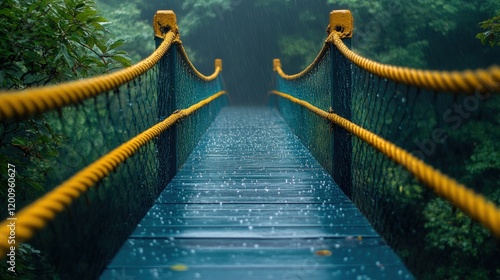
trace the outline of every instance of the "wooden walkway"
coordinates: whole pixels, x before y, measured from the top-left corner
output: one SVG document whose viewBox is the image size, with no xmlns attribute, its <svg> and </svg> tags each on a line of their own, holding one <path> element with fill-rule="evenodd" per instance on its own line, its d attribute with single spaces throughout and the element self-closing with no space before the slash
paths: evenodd
<svg viewBox="0 0 500 280">
<path fill-rule="evenodd" d="M 223 110 L 183 167 L 167 187 L 113 260 L 102 274 L 101 279 L 131 280 L 136 279 L 358 279 L 414 279 L 399 259 L 377 234 L 362 215 L 345 196 L 331 178 L 290 130 L 277 112 L 269 108 L 237 108 L 230 107 Z"/>
</svg>

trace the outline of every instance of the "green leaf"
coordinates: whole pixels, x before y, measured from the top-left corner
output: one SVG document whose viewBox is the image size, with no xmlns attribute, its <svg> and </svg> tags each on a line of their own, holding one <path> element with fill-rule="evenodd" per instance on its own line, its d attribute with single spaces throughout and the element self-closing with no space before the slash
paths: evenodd
<svg viewBox="0 0 500 280">
<path fill-rule="evenodd" d="M 9 9 L 3 8 L 5 9 L 0 9 L 0 15 L 10 15 L 12 14 L 12 10 L 10 9 Z"/>
<path fill-rule="evenodd" d="M 122 55 L 116 54 L 118 55 L 113 55 L 111 58 L 116 61 L 120 63 L 122 66 L 127 67 L 131 65 L 131 61 L 129 57 Z"/>
<path fill-rule="evenodd" d="M 115 39 L 111 39 L 107 42 L 108 46 L 108 50 L 114 49 L 123 45 L 125 41 L 120 39 L 116 40 Z"/>
<path fill-rule="evenodd" d="M 13 137 L 12 140 L 12 144 L 17 145 L 23 146 L 24 147 L 28 146 L 28 140 L 23 138 L 17 137 Z"/>
<path fill-rule="evenodd" d="M 83 22 L 87 22 L 92 18 L 90 17 L 96 14 L 94 13 L 96 12 L 87 10 L 82 12 L 81 12 L 76 15 L 75 18 L 77 20 Z"/>
<path fill-rule="evenodd" d="M 101 16 L 97 16 L 97 17 L 90 18 L 88 21 L 89 23 L 91 22 L 104 23 L 109 21 L 105 18 Z"/>
<path fill-rule="evenodd" d="M 101 55 L 106 52 L 107 48 L 106 44 L 103 42 L 96 42 L 96 45 L 99 51 L 100 51 L 100 55 Z"/>
<path fill-rule="evenodd" d="M 61 44 L 61 51 L 66 62 L 70 68 L 73 68 L 74 66 L 74 62 L 70 55 L 69 55 L 67 47 L 63 44 L 62 46 Z"/>
</svg>

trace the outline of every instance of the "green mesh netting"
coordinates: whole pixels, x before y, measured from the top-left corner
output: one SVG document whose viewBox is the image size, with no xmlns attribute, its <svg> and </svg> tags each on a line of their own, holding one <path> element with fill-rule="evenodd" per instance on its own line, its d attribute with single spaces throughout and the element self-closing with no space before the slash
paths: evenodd
<svg viewBox="0 0 500 280">
<path fill-rule="evenodd" d="M 306 101 L 326 111 L 330 110 L 373 132 L 405 149 L 446 174 L 500 204 L 500 189 L 497 182 L 500 169 L 500 145 L 497 141 L 499 134 L 500 97 L 491 93 L 470 95 L 441 92 L 433 92 L 392 82 L 362 70 L 345 59 L 331 44 L 317 65 L 303 77 L 290 81 L 276 75 L 275 89 Z M 384 238 L 404 260 L 412 272 L 419 278 L 457 278 L 477 277 L 494 278 L 500 276 L 500 247 L 488 231 L 447 202 L 436 196 L 404 169 L 354 136 L 347 135 L 343 130 L 330 124 L 301 106 L 279 97 L 272 97 L 272 102 L 278 108 L 290 127 L 299 137 Z"/>
<path fill-rule="evenodd" d="M 333 141 L 330 137 L 331 133 L 331 127 L 329 123 L 317 115 L 310 113 L 307 109 L 296 105 L 285 99 L 279 98 L 275 100 L 283 116 L 294 133 L 298 135 L 304 144 L 311 152 L 318 161 L 333 175 Z M 328 48 L 323 55 L 317 66 L 304 76 L 292 81 L 283 79 L 279 76 L 276 80 L 276 89 L 289 94 L 300 99 L 306 100 L 313 105 L 328 111 L 332 104 L 332 97 L 329 93 L 332 86 L 332 74 L 331 52 Z M 310 94 L 314 92 L 323 94 Z"/>
<path fill-rule="evenodd" d="M 179 51 L 180 46 L 175 43 L 157 65 L 140 77 L 125 85 L 75 106 L 70 106 L 29 119 L 4 122 L 0 127 L 0 147 L 1 161 L 15 164 L 17 168 L 17 210 L 39 197 L 100 157 L 167 117 L 176 110 L 186 108 L 214 94 L 223 89 L 222 77 L 206 82 L 197 77 Z M 97 186 L 78 199 L 27 244 L 19 248 L 26 251 L 24 262 L 18 257 L 18 270 L 23 274 L 29 273 L 41 277 L 51 278 L 57 275 L 64 279 L 91 279 L 97 277 L 119 248 L 187 157 L 225 102 L 225 98 L 219 98 L 178 123 L 152 142 L 143 147 Z M 6 207 L 2 207 L 1 218 L 7 217 Z"/>
</svg>

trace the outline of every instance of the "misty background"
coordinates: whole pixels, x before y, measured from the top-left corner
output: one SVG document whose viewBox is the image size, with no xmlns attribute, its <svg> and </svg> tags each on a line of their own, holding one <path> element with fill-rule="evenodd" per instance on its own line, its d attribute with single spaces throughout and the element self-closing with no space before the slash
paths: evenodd
<svg viewBox="0 0 500 280">
<path fill-rule="evenodd" d="M 352 44 L 353 50 L 378 62 L 423 69 L 458 70 L 481 68 L 500 63 L 500 1 L 496 0 L 371 0 L 96 0 L 97 11 L 93 0 L 2 0 L 0 4 L 0 89 L 17 90 L 92 77 L 127 67 L 145 58 L 154 52 L 153 17 L 157 10 L 174 10 L 177 15 L 182 41 L 192 62 L 204 75 L 213 73 L 215 58 L 223 58 L 223 77 L 233 105 L 265 105 L 268 92 L 273 86 L 272 58 L 280 58 L 285 72 L 291 74 L 297 73 L 311 63 L 323 45 L 330 10 L 349 9 L 353 12 L 355 29 Z M 149 126 L 139 127 L 141 122 L 155 122 L 156 114 L 141 114 L 139 118 L 133 111 L 109 110 L 118 99 L 102 95 L 86 101 L 93 106 L 77 106 L 27 120 L 14 120 L 0 123 L 0 165 L 12 164 L 18 167 L 16 192 L 18 209 L 37 199 L 81 167 L 88 165 L 112 147 L 126 140 L 126 135 L 135 135 Z M 412 216 L 401 215 L 402 219 L 419 220 L 420 227 L 414 227 L 417 234 L 404 238 L 410 249 L 400 252 L 402 257 L 412 261 L 422 261 L 424 279 L 500 279 L 499 244 L 488 231 L 442 200 L 435 199 L 422 203 L 423 192 L 410 181 L 405 185 L 400 184 L 404 179 L 396 169 L 389 168 L 385 171 L 398 196 L 391 203 L 401 208 L 386 208 L 390 203 L 378 204 L 399 215 L 399 209 L 413 210 Z M 436 149 L 433 156 L 439 164 L 457 175 L 457 179 L 500 204 L 499 176 L 500 170 L 499 142 L 500 108 L 499 95 L 494 95 L 473 114 L 461 115 L 462 129 L 453 129 L 442 149 Z M 428 106 L 424 101 L 417 110 L 422 111 L 413 140 L 424 140 L 445 123 L 444 113 L 468 99 L 464 96 L 449 95 L 436 106 Z M 31 280 L 43 274 L 31 267 L 45 257 L 38 249 L 23 247 L 29 252 L 20 254 L 18 270 L 31 274 Z M 394 123 L 391 116 L 384 114 L 376 123 Z M 399 104 L 389 100 L 387 107 L 414 108 L 398 105 L 405 102 L 404 96 Z M 7 188 L 0 189 L 0 201 L 7 201 Z M 150 166 L 129 164 L 127 170 L 142 169 Z M 0 279 L 6 279 L 7 269 L 0 269 Z M 450 151 L 462 158 L 458 161 L 448 155 Z M 111 125 L 116 115 L 122 126 Z M 7 217 L 7 208 L 2 209 L 0 217 Z M 139 106 L 139 113 L 148 110 L 148 106 Z M 319 126 L 313 137 L 320 140 Z M 482 28 L 480 23 L 489 19 L 489 24 Z M 124 211 L 110 211 L 111 214 L 122 215 Z M 99 218 L 97 210 L 92 218 Z M 374 160 L 380 154 L 372 153 Z M 134 106 L 122 106 L 133 110 Z M 137 174 L 149 174 L 143 170 Z"/>
<path fill-rule="evenodd" d="M 442 1 L 418 0 L 413 2 L 381 0 L 373 1 L 337 0 L 183 0 L 162 1 L 158 0 L 139 1 L 135 0 L 97 0 L 98 8 L 110 22 L 107 27 L 113 34 L 127 41 L 125 48 L 135 62 L 147 56 L 154 50 L 152 20 L 156 10 L 172 10 L 176 13 L 182 40 L 194 65 L 204 74 L 212 74 L 214 67 L 214 58 L 223 59 L 223 76 L 233 104 L 238 105 L 263 105 L 273 82 L 272 58 L 280 58 L 285 72 L 291 74 L 297 73 L 310 64 L 324 43 L 330 10 L 349 9 L 353 13 L 355 30 L 351 48 L 361 54 L 380 62 L 412 67 L 446 70 L 460 70 L 471 68 L 488 67 L 500 58 L 500 49 L 484 45 L 475 37 L 481 30 L 479 23 L 493 16 L 500 8 L 500 1 L 464 1 L 460 0 Z"/>
</svg>

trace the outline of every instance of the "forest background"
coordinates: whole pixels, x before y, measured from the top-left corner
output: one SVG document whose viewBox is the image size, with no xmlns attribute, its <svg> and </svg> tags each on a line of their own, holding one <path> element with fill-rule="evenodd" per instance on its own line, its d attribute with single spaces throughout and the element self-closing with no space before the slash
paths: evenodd
<svg viewBox="0 0 500 280">
<path fill-rule="evenodd" d="M 456 70 L 487 67 L 500 61 L 500 2 L 493 0 L 417 0 L 412 2 L 383 0 L 370 1 L 350 0 L 252 0 L 174 0 L 170 1 L 110 0 L 83 1 L 79 0 L 5 0 L 0 5 L 0 86 L 5 89 L 17 89 L 60 82 L 110 72 L 137 62 L 146 57 L 154 50 L 152 19 L 157 10 L 171 9 L 176 12 L 182 40 L 193 63 L 203 73 L 212 73 L 214 58 L 223 58 L 225 84 L 235 105 L 264 105 L 268 90 L 272 88 L 272 58 L 281 58 L 285 73 L 296 73 L 308 65 L 318 53 L 325 38 L 329 11 L 336 9 L 349 9 L 353 12 L 355 28 L 352 49 L 367 57 L 380 62 L 423 69 Z M 492 279 L 500 276 L 499 248 L 486 231 L 459 212 L 436 199 L 427 206 L 422 214 L 427 218 L 426 251 L 440 250 L 443 255 L 436 255 L 435 266 L 419 276 L 423 278 L 472 279 Z M 64 136 L 54 134 L 44 122 L 38 120 L 21 123 L 2 123 L 0 130 L 0 147 L 12 152 L 1 154 L 0 161 L 2 165 L 17 154 L 18 164 L 26 167 L 28 176 L 24 179 L 24 201 L 28 203 L 45 192 L 44 174 L 50 169 L 50 159 L 58 157 L 58 147 L 64 143 Z M 500 204 L 500 197 L 497 175 L 500 171 L 500 156 L 495 155 L 499 145 L 491 139 L 500 139 L 499 102 L 489 102 L 488 107 L 493 116 L 480 123 L 469 123 L 452 136 L 470 144 L 470 150 L 464 152 L 470 158 L 458 168 L 461 176 L 458 180 L 469 185 L 476 185 L 481 179 L 481 191 Z M 37 250 L 25 247 L 26 255 Z M 5 194 L 0 193 L 3 202 Z"/>
<path fill-rule="evenodd" d="M 355 29 L 352 45 L 354 50 L 367 57 L 380 62 L 411 67 L 444 70 L 461 70 L 471 68 L 487 67 L 500 57 L 500 49 L 483 45 L 475 36 L 482 31 L 479 23 L 496 15 L 500 5 L 497 1 L 428 0 L 408 1 L 381 0 L 373 1 L 345 0 L 259 0 L 247 1 L 239 0 L 135 1 L 98 0 L 98 6 L 110 21 L 109 29 L 117 36 L 126 40 L 126 50 L 135 61 L 148 55 L 154 47 L 151 37 L 152 16 L 158 9 L 171 9 L 176 12 L 183 42 L 196 67 L 204 73 L 212 73 L 214 58 L 222 58 L 225 70 L 224 76 L 228 90 L 236 104 L 261 105 L 272 85 L 272 58 L 280 58 L 286 73 L 296 73 L 311 63 L 321 47 L 325 38 L 329 12 L 335 9 L 349 9 L 353 12 Z"/>
</svg>

